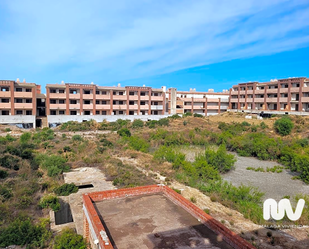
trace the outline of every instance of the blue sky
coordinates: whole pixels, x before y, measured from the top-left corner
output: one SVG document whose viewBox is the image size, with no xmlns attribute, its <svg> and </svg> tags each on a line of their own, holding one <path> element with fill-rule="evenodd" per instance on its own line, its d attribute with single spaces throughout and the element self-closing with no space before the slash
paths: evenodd
<svg viewBox="0 0 309 249">
<path fill-rule="evenodd" d="M 79 83 L 94 83 L 100 85 L 145 85 L 155 87 L 167 86 L 185 90 L 192 88 L 203 91 L 212 88 L 218 91 L 230 88 L 232 84 L 249 81 L 267 81 L 271 79 L 301 76 L 309 76 L 309 0 L 287 1 L 283 0 L 235 1 L 209 0 L 125 0 L 110 1 L 98 0 L 79 1 L 73 0 L 52 1 L 26 0 L 0 0 L 0 79 L 25 79 L 29 82 L 34 82 L 43 86 L 48 83 L 72 82 Z"/>
</svg>

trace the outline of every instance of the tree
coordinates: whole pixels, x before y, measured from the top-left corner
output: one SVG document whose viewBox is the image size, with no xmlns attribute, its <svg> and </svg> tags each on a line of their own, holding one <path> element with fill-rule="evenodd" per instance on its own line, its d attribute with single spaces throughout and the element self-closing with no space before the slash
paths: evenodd
<svg viewBox="0 0 309 249">
<path fill-rule="evenodd" d="M 54 248 L 55 249 L 85 249 L 87 248 L 87 244 L 85 240 L 82 236 L 75 233 L 74 230 L 70 229 L 65 229 L 60 234 L 55 237 Z"/>
<path fill-rule="evenodd" d="M 274 128 L 277 133 L 283 136 L 289 135 L 291 132 L 294 125 L 294 124 L 289 117 L 283 117 L 280 119 L 276 120 L 276 122 L 274 124 Z"/>
</svg>

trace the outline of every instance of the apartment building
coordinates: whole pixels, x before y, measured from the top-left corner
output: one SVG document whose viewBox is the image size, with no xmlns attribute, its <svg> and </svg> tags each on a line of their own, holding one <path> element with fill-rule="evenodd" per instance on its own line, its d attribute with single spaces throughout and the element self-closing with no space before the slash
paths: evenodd
<svg viewBox="0 0 309 249">
<path fill-rule="evenodd" d="M 150 87 L 135 87 L 131 86 L 123 87 L 102 87 L 92 84 L 75 84 L 67 83 L 65 84 L 50 84 L 46 86 L 46 95 L 47 99 L 46 104 L 46 109 L 47 115 L 164 115 L 166 111 L 165 104 L 165 93 L 163 89 L 154 89 Z"/>
<path fill-rule="evenodd" d="M 41 86 L 34 83 L 21 82 L 17 79 L 16 81 L 6 80 L 0 80 L 0 123 L 11 124 L 9 123 L 14 123 L 33 124 L 33 127 L 35 127 L 35 118 L 37 114 L 37 99 L 41 97 Z"/>
<path fill-rule="evenodd" d="M 276 80 L 272 80 L 269 82 L 260 83 L 256 82 L 241 83 L 233 86 L 230 90 L 229 107 L 230 110 L 239 110 L 247 112 L 262 112 L 281 113 L 306 114 L 309 110 L 309 79 L 304 77 L 297 78 L 292 78 Z"/>
<path fill-rule="evenodd" d="M 169 99 L 170 103 L 169 107 L 170 111 L 169 113 L 176 114 L 183 114 L 187 112 L 195 113 L 205 115 L 205 116 L 210 115 L 214 115 L 219 114 L 227 110 L 229 106 L 229 94 L 228 90 L 223 90 L 223 92 L 214 92 L 213 89 L 209 89 L 208 92 L 198 92 L 194 89 L 190 89 L 190 91 L 178 91 L 174 88 L 169 88 Z"/>
</svg>

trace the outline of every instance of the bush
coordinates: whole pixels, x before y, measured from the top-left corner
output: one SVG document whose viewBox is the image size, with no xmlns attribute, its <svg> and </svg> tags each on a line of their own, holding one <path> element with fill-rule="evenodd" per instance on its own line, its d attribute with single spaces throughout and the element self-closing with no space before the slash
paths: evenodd
<svg viewBox="0 0 309 249">
<path fill-rule="evenodd" d="M 183 117 L 192 116 L 192 113 L 191 112 L 187 112 L 183 114 Z"/>
<path fill-rule="evenodd" d="M 142 120 L 138 119 L 137 119 L 135 120 L 134 120 L 132 124 L 132 128 L 142 128 L 144 126 L 144 122 Z"/>
<path fill-rule="evenodd" d="M 83 237 L 83 236 L 76 234 L 74 230 L 67 228 L 68 229 L 64 229 L 60 234 L 55 237 L 54 246 L 53 248 L 56 249 L 87 249 L 87 245 L 86 241 Z"/>
<path fill-rule="evenodd" d="M 147 153 L 149 150 L 150 144 L 145 140 L 144 139 L 137 136 L 131 136 L 129 139 L 129 146 L 135 150 Z"/>
<path fill-rule="evenodd" d="M 10 132 L 12 130 L 9 128 L 5 128 L 4 131 L 6 132 Z"/>
<path fill-rule="evenodd" d="M 177 119 L 182 118 L 177 114 L 175 114 L 173 115 L 168 117 L 172 119 Z"/>
<path fill-rule="evenodd" d="M 53 195 L 46 195 L 42 197 L 39 203 L 39 207 L 44 208 L 50 208 L 55 212 L 59 211 L 60 209 L 60 205 L 59 198 Z"/>
<path fill-rule="evenodd" d="M 203 115 L 196 113 L 194 113 L 193 116 L 195 117 L 199 117 L 200 118 L 205 117 Z"/>
<path fill-rule="evenodd" d="M 24 219 L 16 219 L 5 228 L 0 228 L 0 247 L 6 247 L 12 245 L 18 245 L 23 246 L 27 245 L 27 249 L 30 248 L 45 248 L 52 235 L 52 234 L 47 228 L 49 222 L 47 219 L 43 219 L 38 225 L 34 225 L 32 221 L 29 219 L 22 220 Z"/>
<path fill-rule="evenodd" d="M 61 186 L 54 189 L 55 194 L 57 194 L 59 196 L 67 196 L 71 194 L 72 193 L 76 193 L 78 191 L 78 187 L 73 183 L 68 184 L 66 183 Z"/>
<path fill-rule="evenodd" d="M 188 122 L 187 121 L 183 121 L 183 125 L 186 126 Z"/>
<path fill-rule="evenodd" d="M 8 176 L 8 172 L 3 170 L 0 170 L 0 179 L 3 179 L 7 177 Z"/>
<path fill-rule="evenodd" d="M 60 156 L 54 155 L 48 156 L 44 154 L 40 154 L 36 156 L 35 160 L 43 169 L 47 169 L 48 173 L 48 176 L 52 177 L 63 173 L 64 172 L 69 170 L 69 166 L 67 165 L 66 164 L 66 159 L 65 159 Z"/>
<path fill-rule="evenodd" d="M 64 146 L 63 149 L 64 152 L 71 152 L 72 150 L 70 146 Z"/>
<path fill-rule="evenodd" d="M 73 141 L 83 141 L 83 138 L 79 135 L 73 135 L 72 138 Z"/>
<path fill-rule="evenodd" d="M 20 137 L 20 142 L 22 143 L 26 143 L 30 141 L 28 140 L 30 140 L 32 135 L 31 134 L 30 132 L 27 132 L 23 133 Z"/>
<path fill-rule="evenodd" d="M 158 125 L 163 126 L 168 126 L 169 124 L 169 119 L 167 118 L 162 118 L 164 119 L 161 119 L 158 121 Z"/>
<path fill-rule="evenodd" d="M 159 122 L 155 120 L 151 120 L 146 122 L 146 126 L 150 128 L 155 128 L 158 123 Z"/>
<path fill-rule="evenodd" d="M 294 124 L 289 117 L 283 117 L 280 119 L 276 120 L 276 122 L 274 124 L 274 128 L 277 133 L 283 136 L 289 135 L 291 132 L 294 125 Z"/>
<path fill-rule="evenodd" d="M 119 136 L 128 137 L 132 136 L 131 135 L 131 134 L 130 130 L 126 128 L 123 128 L 119 130 L 118 129 L 117 133 Z"/>
</svg>

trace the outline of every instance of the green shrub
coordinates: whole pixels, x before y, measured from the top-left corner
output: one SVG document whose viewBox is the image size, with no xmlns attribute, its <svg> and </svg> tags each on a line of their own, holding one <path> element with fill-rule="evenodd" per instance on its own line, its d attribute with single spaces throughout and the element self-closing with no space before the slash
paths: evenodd
<svg viewBox="0 0 309 249">
<path fill-rule="evenodd" d="M 243 126 L 251 126 L 251 124 L 245 121 L 244 121 L 240 124 Z"/>
<path fill-rule="evenodd" d="M 29 142 L 32 136 L 33 135 L 29 132 L 27 132 L 23 133 L 20 137 L 20 141 L 21 143 L 25 143 Z"/>
<path fill-rule="evenodd" d="M 72 138 L 73 141 L 83 141 L 83 138 L 79 135 L 73 135 Z"/>
<path fill-rule="evenodd" d="M 126 128 L 123 128 L 119 130 L 118 129 L 117 133 L 119 136 L 126 137 L 130 137 L 131 135 L 131 134 L 130 130 Z"/>
<path fill-rule="evenodd" d="M 51 177 L 56 176 L 65 172 L 69 170 L 69 166 L 66 163 L 66 159 L 63 158 L 63 157 L 55 155 L 48 156 L 44 154 L 40 154 L 36 156 L 35 160 L 43 169 L 47 169 L 48 175 L 49 176 Z"/>
<path fill-rule="evenodd" d="M 205 117 L 203 115 L 196 113 L 194 113 L 193 116 L 195 117 L 199 117 L 200 118 Z"/>
<path fill-rule="evenodd" d="M 59 198 L 53 195 L 46 195 L 42 197 L 39 203 L 39 207 L 44 208 L 50 208 L 54 211 L 56 212 L 60 210 L 60 205 Z"/>
<path fill-rule="evenodd" d="M 186 126 L 188 122 L 185 120 L 184 122 L 183 120 L 183 125 Z"/>
<path fill-rule="evenodd" d="M 137 119 L 135 120 L 134 120 L 132 124 L 132 128 L 142 128 L 144 126 L 144 122 L 142 120 L 138 119 Z"/>
<path fill-rule="evenodd" d="M 30 219 L 22 219 L 18 218 L 11 222 L 8 226 L 4 228 L 0 228 L 0 247 L 6 247 L 12 245 L 18 245 L 23 246 L 27 245 L 27 249 L 30 248 L 44 248 L 48 246 L 48 243 L 52 236 L 52 234 L 47 228 L 49 220 L 43 218 L 38 225 L 34 225 Z"/>
<path fill-rule="evenodd" d="M 171 119 L 177 119 L 181 118 L 178 114 L 174 114 L 174 115 L 168 117 Z"/>
<path fill-rule="evenodd" d="M 54 249 L 88 249 L 86 241 L 83 237 L 83 236 L 76 234 L 77 233 L 73 230 L 68 228 L 63 230 L 62 230 L 61 234 L 56 235 L 54 242 Z"/>
<path fill-rule="evenodd" d="M 63 149 L 64 152 L 71 152 L 72 150 L 70 146 L 64 146 Z"/>
<path fill-rule="evenodd" d="M 183 118 L 184 117 L 192 116 L 192 113 L 191 112 L 187 112 L 183 114 Z"/>
<path fill-rule="evenodd" d="M 276 120 L 276 122 L 274 124 L 274 128 L 277 133 L 283 136 L 289 135 L 291 132 L 294 125 L 292 121 L 289 117 L 283 117 L 280 119 Z"/>
<path fill-rule="evenodd" d="M 145 140 L 144 139 L 137 136 L 131 136 L 129 139 L 129 146 L 135 150 L 147 153 L 149 150 L 150 144 Z"/>
<path fill-rule="evenodd" d="M 10 169 L 19 170 L 19 165 L 20 159 L 18 157 L 8 154 L 5 155 L 1 157 L 0 158 L 0 165 L 3 167 Z"/>
<path fill-rule="evenodd" d="M 9 199 L 13 196 L 12 191 L 3 185 L 0 185 L 0 196 L 3 201 L 5 201 Z"/>
<path fill-rule="evenodd" d="M 157 126 L 158 122 L 159 121 L 153 120 L 149 120 L 151 121 L 147 121 L 145 125 L 150 128 L 155 128 Z"/>
<path fill-rule="evenodd" d="M 113 143 L 108 140 L 104 138 L 100 140 L 100 143 L 105 147 L 113 147 Z"/>
<path fill-rule="evenodd" d="M 266 122 L 261 122 L 260 125 L 261 128 L 264 129 L 268 128 L 268 126 L 264 123 Z"/>
<path fill-rule="evenodd" d="M 68 184 L 66 183 L 62 185 L 61 186 L 54 189 L 55 194 L 57 194 L 59 196 L 67 196 L 71 194 L 72 193 L 76 193 L 78 191 L 78 187 L 73 183 Z"/>
<path fill-rule="evenodd" d="M 10 132 L 12 130 L 9 128 L 5 128 L 4 131 L 6 132 Z"/>
<path fill-rule="evenodd" d="M 190 201 L 193 203 L 196 203 L 197 201 L 198 200 L 194 197 L 190 197 Z"/>
<path fill-rule="evenodd" d="M 0 179 L 3 179 L 7 177 L 8 176 L 8 172 L 3 170 L 0 170 Z"/>
<path fill-rule="evenodd" d="M 163 118 L 159 120 L 158 123 L 159 126 L 168 126 L 169 124 L 169 119 L 167 118 Z"/>
</svg>

